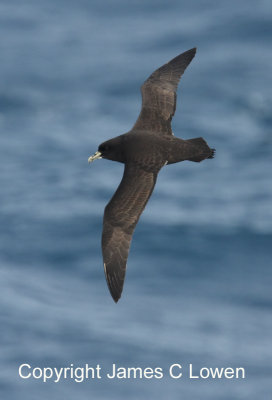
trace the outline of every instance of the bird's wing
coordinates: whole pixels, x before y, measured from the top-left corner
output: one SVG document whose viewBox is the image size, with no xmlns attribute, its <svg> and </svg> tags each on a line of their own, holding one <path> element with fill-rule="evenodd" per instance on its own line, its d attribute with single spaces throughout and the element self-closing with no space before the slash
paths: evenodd
<svg viewBox="0 0 272 400">
<path fill-rule="evenodd" d="M 125 277 L 127 260 L 133 232 L 140 216 L 148 200 L 151 195 L 155 185 L 157 173 L 147 172 L 140 168 L 132 164 L 126 164 L 122 180 L 114 195 L 105 208 L 103 225 L 102 244 L 102 248 L 105 274 L 110 292 L 115 302 L 117 302 L 121 296 Z"/>
<path fill-rule="evenodd" d="M 176 106 L 176 92 L 179 81 L 185 70 L 195 55 L 196 51 L 196 47 L 179 55 L 155 71 L 151 75 L 144 83 L 141 88 L 142 98 L 142 108 L 139 116 L 132 130 L 143 130 L 155 132 L 159 134 L 172 134 L 171 125 L 171 120 L 175 112 Z"/>
</svg>

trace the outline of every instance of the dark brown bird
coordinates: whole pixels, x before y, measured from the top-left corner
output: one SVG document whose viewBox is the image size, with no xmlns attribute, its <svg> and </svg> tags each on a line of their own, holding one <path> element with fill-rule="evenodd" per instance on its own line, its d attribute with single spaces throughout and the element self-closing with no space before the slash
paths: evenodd
<svg viewBox="0 0 272 400">
<path fill-rule="evenodd" d="M 89 158 L 89 162 L 102 158 L 124 163 L 124 173 L 120 185 L 105 209 L 104 215 L 102 241 L 102 248 L 105 274 L 110 293 L 116 303 L 121 296 L 125 277 L 128 254 L 133 233 L 140 216 L 146 205 L 153 191 L 159 171 L 165 164 L 171 164 L 186 160 L 198 162 L 208 158 L 213 158 L 215 150 L 210 148 L 203 138 L 185 140 L 175 137 L 171 129 L 171 121 L 176 109 L 176 91 L 180 78 L 195 55 L 196 47 L 179 55 L 155 71 L 144 83 L 141 88 L 142 96 L 142 108 L 139 116 L 134 126 L 129 132 L 102 143 L 95 154 Z"/>
</svg>

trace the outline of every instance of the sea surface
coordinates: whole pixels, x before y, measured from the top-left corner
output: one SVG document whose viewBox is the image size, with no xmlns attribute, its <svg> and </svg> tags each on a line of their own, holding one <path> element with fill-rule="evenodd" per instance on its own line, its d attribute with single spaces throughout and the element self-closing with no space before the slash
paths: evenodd
<svg viewBox="0 0 272 400">
<path fill-rule="evenodd" d="M 88 0 L 1 0 L 0 5 L 0 355 L 0 395 L 3 400 L 164 399 L 241 400 L 270 399 L 272 388 L 272 181 L 271 177 L 272 143 L 271 39 L 272 35 L 272 2 L 267 0 L 243 1 L 116 0 L 112 1 Z M 180 53 L 195 46 L 198 48 L 196 56 L 184 74 L 178 92 L 177 110 L 172 124 L 176 136 L 188 139 L 201 136 L 217 150 L 215 159 L 200 163 L 185 162 L 166 167 L 160 172 L 154 193 L 138 224 L 132 243 L 123 295 L 117 306 L 111 299 L 104 277 L 100 245 L 103 211 L 121 179 L 123 168 L 120 164 L 101 159 L 88 166 L 87 160 L 101 142 L 131 129 L 141 108 L 140 85 L 158 67 Z M 161 367 L 165 373 L 164 379 L 90 379 L 80 383 L 68 378 L 56 383 L 33 378 L 21 379 L 17 371 L 21 364 L 29 364 L 31 368 L 101 366 L 104 376 L 114 363 L 119 367 Z M 196 372 L 204 367 L 244 367 L 246 379 L 189 379 L 187 371 L 190 363 Z M 175 379 L 168 377 L 168 367 L 174 363 L 182 364 L 183 378 Z"/>
</svg>

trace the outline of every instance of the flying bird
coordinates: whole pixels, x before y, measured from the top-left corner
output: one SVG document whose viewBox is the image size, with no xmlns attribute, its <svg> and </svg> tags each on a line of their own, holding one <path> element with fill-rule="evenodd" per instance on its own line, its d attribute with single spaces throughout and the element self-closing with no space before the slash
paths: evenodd
<svg viewBox="0 0 272 400">
<path fill-rule="evenodd" d="M 141 87 L 142 99 L 142 107 L 138 119 L 130 131 L 100 144 L 97 152 L 88 159 L 89 162 L 102 158 L 123 163 L 124 167 L 123 177 L 115 193 L 105 208 L 104 214 L 102 240 L 102 249 L 105 274 L 109 290 L 114 301 L 116 302 L 121 298 L 125 277 L 127 260 L 133 233 L 140 216 L 144 209 L 153 191 L 159 171 L 163 166 L 187 160 L 197 162 L 214 157 L 215 149 L 211 149 L 202 137 L 185 140 L 175 137 L 171 128 L 171 121 L 176 109 L 176 93 L 179 81 L 185 70 L 195 56 L 196 47 L 179 55 L 153 72 Z"/>
</svg>

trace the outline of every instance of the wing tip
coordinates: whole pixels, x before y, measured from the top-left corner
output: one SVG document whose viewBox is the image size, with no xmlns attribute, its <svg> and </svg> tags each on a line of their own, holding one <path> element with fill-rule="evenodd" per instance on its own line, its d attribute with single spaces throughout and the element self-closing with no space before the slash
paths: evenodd
<svg viewBox="0 0 272 400">
<path fill-rule="evenodd" d="M 118 293 L 113 291 L 111 287 L 109 287 L 109 290 L 112 298 L 116 304 L 117 304 L 121 297 L 121 293 L 123 292 Z"/>
<path fill-rule="evenodd" d="M 188 52 L 196 53 L 197 49 L 197 47 L 196 46 L 188 50 Z"/>
<path fill-rule="evenodd" d="M 114 289 L 112 285 L 111 280 L 109 278 L 107 271 L 106 263 L 103 263 L 105 276 L 109 291 L 112 297 L 112 298 L 116 304 L 118 304 L 117 303 L 121 297 L 122 291 L 122 287 L 120 292 L 115 290 Z"/>
<path fill-rule="evenodd" d="M 121 297 L 122 291 L 121 289 L 121 292 L 114 290 L 107 280 L 109 291 L 111 295 L 112 298 L 116 304 L 117 304 Z"/>
<path fill-rule="evenodd" d="M 168 62 L 168 63 L 161 67 L 162 68 L 169 64 L 176 65 L 181 67 L 180 76 L 183 75 L 184 72 L 195 56 L 197 49 L 198 48 L 194 47 L 180 54 Z"/>
<path fill-rule="evenodd" d="M 121 297 L 122 296 L 115 297 L 111 294 L 113 299 L 115 303 L 116 304 L 117 304 L 119 300 Z"/>
<path fill-rule="evenodd" d="M 197 47 L 194 47 L 188 50 L 183 53 L 184 55 L 187 54 L 185 55 L 190 55 L 191 57 L 191 59 L 193 59 L 196 53 L 197 49 Z"/>
</svg>

